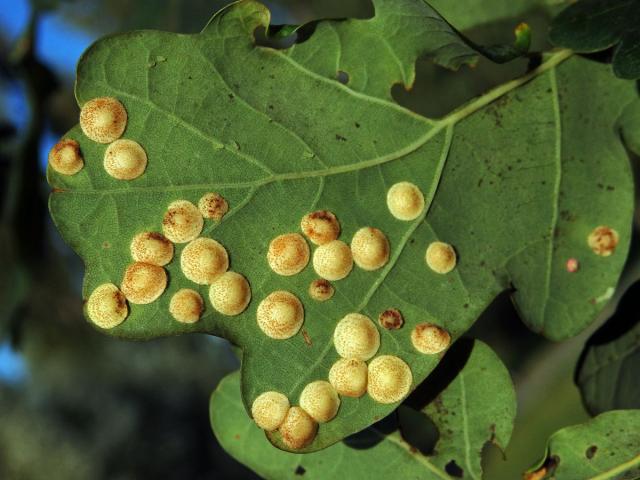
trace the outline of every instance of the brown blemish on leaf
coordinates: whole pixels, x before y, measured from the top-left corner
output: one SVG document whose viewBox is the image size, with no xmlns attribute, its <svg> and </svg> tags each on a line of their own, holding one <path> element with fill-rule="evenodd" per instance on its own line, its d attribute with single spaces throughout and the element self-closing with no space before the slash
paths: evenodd
<svg viewBox="0 0 640 480">
<path fill-rule="evenodd" d="M 579 262 L 577 259 L 573 258 L 569 258 L 566 263 L 566 270 L 570 273 L 574 273 L 578 271 L 579 269 Z"/>
<path fill-rule="evenodd" d="M 612 255 L 614 253 L 619 241 L 619 236 L 617 231 L 607 226 L 597 226 L 590 234 L 587 239 L 589 247 L 598 255 L 605 257 Z"/>
<path fill-rule="evenodd" d="M 304 216 L 301 221 L 301 229 L 305 236 L 313 243 L 317 245 L 322 245 L 337 239 L 340 233 L 341 227 L 335 215 L 331 212 L 327 210 L 318 210 Z"/>
<path fill-rule="evenodd" d="M 306 330 L 304 329 L 303 328 L 302 333 L 303 339 L 306 345 L 307 344 L 308 346 L 312 346 L 312 341 L 310 336 Z"/>
<path fill-rule="evenodd" d="M 80 125 L 83 132 L 87 137 L 96 142 L 104 144 L 113 142 L 122 136 L 127 124 L 127 113 L 123 105 L 117 99 L 110 97 L 99 97 L 91 100 L 84 104 L 80 113 Z"/>
<path fill-rule="evenodd" d="M 317 301 L 321 301 L 320 302 L 328 300 L 334 296 L 335 289 L 330 282 L 324 279 L 316 279 L 311 282 L 308 291 L 310 297 Z"/>
<path fill-rule="evenodd" d="M 220 221 L 228 211 L 229 207 L 228 203 L 224 197 L 217 193 L 211 192 L 202 196 L 198 203 L 198 207 L 203 217 L 207 219 L 211 219 L 216 221 Z"/>
<path fill-rule="evenodd" d="M 66 175 L 73 175 L 79 172 L 84 167 L 84 161 L 80 151 L 79 144 L 77 141 L 70 139 L 63 139 L 56 143 L 49 153 L 48 157 L 48 161 L 51 167 L 57 172 Z"/>
<path fill-rule="evenodd" d="M 404 319 L 400 311 L 394 308 L 383 311 L 379 316 L 379 322 L 382 327 L 388 330 L 394 330 L 398 329 L 402 327 L 404 323 Z"/>
<path fill-rule="evenodd" d="M 285 276 L 291 276 L 300 272 L 305 268 L 309 261 L 310 255 L 310 251 L 307 243 L 302 236 L 296 233 L 291 233 L 278 236 L 270 242 L 267 255 L 267 260 L 270 267 L 275 273 Z"/>
</svg>

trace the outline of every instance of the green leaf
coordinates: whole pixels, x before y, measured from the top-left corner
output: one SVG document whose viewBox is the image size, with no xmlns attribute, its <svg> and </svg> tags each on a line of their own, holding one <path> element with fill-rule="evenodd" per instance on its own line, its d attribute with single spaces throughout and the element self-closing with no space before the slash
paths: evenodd
<svg viewBox="0 0 640 480">
<path fill-rule="evenodd" d="M 606 480 L 610 479 L 623 480 L 636 480 L 640 474 L 640 410 L 618 410 L 604 413 L 582 424 L 562 429 L 552 435 L 548 443 L 548 451 L 539 468 L 525 476 L 525 480 L 540 480 L 544 479 L 565 480 Z"/>
<path fill-rule="evenodd" d="M 636 283 L 625 293 L 615 313 L 589 340 L 586 346 L 576 372 L 576 381 L 581 391 L 583 400 L 589 411 L 595 414 L 614 409 L 640 409 L 640 384 L 638 380 L 637 366 L 640 361 L 640 325 L 637 314 L 637 299 L 640 292 L 640 283 Z"/>
<path fill-rule="evenodd" d="M 247 415 L 241 403 L 238 373 L 231 374 L 222 381 L 211 397 L 210 413 L 213 430 L 219 442 L 228 453 L 263 477 L 269 479 L 298 478 L 302 471 L 306 479 L 324 479 L 337 475 L 354 480 L 399 478 L 450 479 L 449 472 L 453 461 L 464 470 L 464 478 L 481 479 L 481 451 L 485 443 L 491 441 L 505 448 L 510 438 L 515 414 L 515 394 L 508 371 L 490 348 L 480 341 L 468 341 L 460 348 L 467 356 L 458 375 L 424 410 L 437 425 L 441 435 L 433 456 L 426 456 L 420 453 L 406 441 L 398 430 L 389 429 L 389 419 L 322 451 L 303 455 L 288 453 L 273 448 L 260 430 Z M 424 414 L 403 406 L 405 415 L 410 411 L 418 417 Z"/>
<path fill-rule="evenodd" d="M 640 78 L 640 50 L 638 46 L 640 39 L 640 9 L 636 0 L 580 0 L 563 11 L 553 21 L 550 33 L 550 39 L 555 45 L 569 48 L 581 53 L 592 53 L 614 47 L 613 58 L 613 70 L 617 77 L 628 79 L 635 79 Z"/>
<path fill-rule="evenodd" d="M 162 336 L 202 332 L 225 337 L 243 350 L 242 383 L 245 406 L 266 390 L 282 391 L 294 405 L 306 383 L 325 378 L 338 356 L 331 341 L 336 322 L 350 312 L 361 312 L 375 320 L 386 308 L 399 308 L 405 319 L 404 329 L 381 332 L 380 354 L 398 355 L 411 366 L 415 388 L 437 364 L 440 356 L 419 354 L 410 341 L 412 329 L 421 322 L 435 322 L 457 339 L 499 293 L 509 289 L 527 325 L 556 341 L 577 334 L 595 318 L 615 287 L 627 253 L 633 206 L 633 187 L 626 153 L 613 126 L 622 108 L 636 96 L 632 83 L 611 78 L 605 66 L 570 56 L 565 50 L 546 57 L 540 67 L 526 76 L 504 84 L 438 120 L 426 119 L 369 92 L 364 71 L 347 72 L 359 92 L 334 80 L 335 72 L 315 72 L 289 52 L 254 45 L 253 31 L 269 24 L 269 11 L 254 1 L 242 1 L 218 13 L 200 35 L 180 35 L 149 31 L 110 36 L 94 44 L 79 61 L 76 94 L 80 105 L 95 97 L 112 96 L 122 101 L 129 115 L 125 137 L 140 142 L 150 159 L 145 174 L 127 183 L 108 176 L 102 164 L 106 146 L 92 142 L 76 127 L 65 136 L 79 141 L 86 168 L 72 177 L 48 170 L 51 215 L 64 238 L 86 262 L 85 299 L 103 282 L 119 283 L 130 260 L 130 241 L 139 231 L 160 231 L 167 205 L 181 198 L 196 203 L 205 192 L 217 191 L 227 199 L 231 209 L 220 223 L 207 222 L 201 236 L 214 238 L 228 249 L 232 269 L 249 279 L 253 299 L 246 311 L 237 317 L 222 316 L 208 304 L 199 323 L 179 324 L 168 314 L 170 298 L 181 288 L 193 288 L 207 300 L 209 287 L 196 285 L 184 277 L 178 261 L 184 245 L 176 245 L 176 257 L 166 268 L 170 280 L 166 292 L 151 305 L 131 305 L 127 321 L 105 333 L 125 339 L 149 339 Z M 338 291 L 331 301 L 317 304 L 307 296 L 307 287 L 316 276 L 311 265 L 298 275 L 283 278 L 270 270 L 265 257 L 270 240 L 278 234 L 298 231 L 301 217 L 314 209 L 329 209 L 338 216 L 346 243 L 361 226 L 373 225 L 387 234 L 391 247 L 390 263 L 374 273 L 358 269 L 334 285 Z M 306 319 L 301 333 L 287 340 L 267 339 L 256 323 L 256 306 L 274 290 L 290 290 L 303 301 Z M 382 405 L 368 397 L 343 399 L 340 416 L 321 426 L 310 451 L 326 447 L 388 415 L 396 405 Z M 394 182 L 413 181 L 424 192 L 428 208 L 415 221 L 402 223 L 389 214 L 385 193 Z M 426 246 L 437 239 L 454 245 L 459 257 L 457 268 L 448 275 L 435 274 L 424 262 Z M 600 224 L 617 230 L 620 240 L 613 256 L 595 256 L 587 244 L 588 234 Z M 372 49 L 360 49 L 364 58 L 386 65 L 384 69 L 409 72 L 416 58 L 403 57 L 401 68 Z M 339 53 L 333 44 L 324 44 L 316 33 L 304 45 L 317 47 L 319 56 Z M 402 45 L 416 33 L 403 28 L 392 41 Z M 580 271 L 568 274 L 565 266 L 567 258 L 579 258 Z M 395 1 L 396 11 L 415 8 L 414 0 Z M 350 36 L 350 43 L 369 43 L 375 32 L 367 36 Z M 167 59 L 150 67 L 150 59 Z"/>
<path fill-rule="evenodd" d="M 623 112 L 619 122 L 619 126 L 626 146 L 637 155 L 640 155 L 640 100 L 636 100 L 628 105 Z"/>
</svg>

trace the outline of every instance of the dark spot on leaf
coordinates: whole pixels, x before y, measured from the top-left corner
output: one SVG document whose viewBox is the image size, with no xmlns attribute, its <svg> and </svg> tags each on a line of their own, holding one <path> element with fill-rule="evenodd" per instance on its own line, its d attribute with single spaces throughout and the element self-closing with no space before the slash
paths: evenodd
<svg viewBox="0 0 640 480">
<path fill-rule="evenodd" d="M 305 468 L 299 465 L 296 469 L 294 473 L 295 473 L 295 475 L 301 476 L 305 474 L 306 472 Z"/>
<path fill-rule="evenodd" d="M 346 86 L 349 82 L 350 79 L 349 74 L 343 71 L 338 71 L 336 76 L 336 80 L 342 84 Z"/>
<path fill-rule="evenodd" d="M 585 453 L 586 458 L 590 460 L 591 459 L 594 457 L 598 449 L 596 445 L 590 445 L 592 446 L 588 447 Z"/>
<path fill-rule="evenodd" d="M 234 439 L 239 440 L 241 438 L 239 434 L 235 434 L 234 437 Z"/>
<path fill-rule="evenodd" d="M 228 96 L 229 99 L 233 100 L 235 97 L 233 93 L 229 93 Z"/>
<path fill-rule="evenodd" d="M 356 128 L 360 128 L 362 126 L 357 122 L 355 122 L 355 126 Z"/>
<path fill-rule="evenodd" d="M 339 134 L 335 134 L 336 140 L 341 141 L 345 141 L 346 143 L 347 139 L 345 137 Z"/>
<path fill-rule="evenodd" d="M 271 110 L 275 109 L 274 108 L 274 106 L 272 105 L 268 105 L 268 109 Z"/>
<path fill-rule="evenodd" d="M 105 249 L 109 249 L 111 246 L 110 242 L 106 241 L 104 241 L 102 245 L 102 248 Z"/>
<path fill-rule="evenodd" d="M 450 461 L 450 462 L 446 464 L 445 469 L 446 473 L 456 478 L 462 478 L 464 474 L 464 473 L 463 469 L 459 466 L 457 464 L 454 459 Z"/>
<path fill-rule="evenodd" d="M 312 346 L 312 341 L 307 331 L 303 329 L 302 332 L 303 337 L 305 344 L 309 345 L 307 346 Z"/>
<path fill-rule="evenodd" d="M 610 185 L 609 185 L 606 187 L 607 191 L 611 191 L 615 190 L 615 187 Z"/>
</svg>

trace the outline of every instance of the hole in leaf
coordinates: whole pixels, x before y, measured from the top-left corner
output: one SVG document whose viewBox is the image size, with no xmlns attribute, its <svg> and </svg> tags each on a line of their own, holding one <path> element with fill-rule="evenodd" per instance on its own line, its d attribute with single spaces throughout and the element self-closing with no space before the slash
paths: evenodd
<svg viewBox="0 0 640 480">
<path fill-rule="evenodd" d="M 458 478 L 462 478 L 464 474 L 464 472 L 462 468 L 452 459 L 449 463 L 446 464 L 445 469 L 446 472 L 453 477 Z"/>
<path fill-rule="evenodd" d="M 590 445 L 592 446 L 588 447 L 585 453 L 586 458 L 590 460 L 594 457 L 598 449 L 599 448 L 595 445 Z"/>
<path fill-rule="evenodd" d="M 298 465 L 295 470 L 295 475 L 300 476 L 304 475 L 306 473 L 306 469 L 300 465 Z"/>
</svg>

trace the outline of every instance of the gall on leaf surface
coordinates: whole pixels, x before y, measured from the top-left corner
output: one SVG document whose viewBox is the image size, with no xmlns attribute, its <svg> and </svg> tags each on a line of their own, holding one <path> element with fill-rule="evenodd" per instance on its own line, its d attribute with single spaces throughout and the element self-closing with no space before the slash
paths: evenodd
<svg viewBox="0 0 640 480">
<path fill-rule="evenodd" d="M 636 95 L 632 84 L 611 77 L 606 67 L 561 51 L 546 56 L 538 69 L 491 91 L 437 120 L 419 116 L 389 100 L 392 83 L 410 80 L 417 55 L 427 53 L 468 59 L 463 40 L 451 34 L 432 52 L 431 32 L 412 23 L 385 39 L 396 55 L 379 57 L 379 49 L 366 48 L 387 22 L 392 27 L 405 15 L 434 15 L 420 0 L 377 0 L 374 20 L 346 21 L 338 44 L 316 34 L 291 50 L 277 50 L 255 44 L 254 31 L 269 24 L 269 11 L 256 1 L 239 1 L 216 14 L 201 34 L 185 35 L 143 30 L 104 38 L 92 46 L 79 61 L 76 89 L 78 104 L 103 96 L 116 97 L 127 109 L 128 123 L 122 138 L 138 141 L 147 154 L 148 164 L 143 175 L 127 182 L 110 177 L 101 165 L 107 146 L 90 141 L 76 126 L 65 137 L 78 141 L 86 166 L 73 177 L 48 170 L 51 214 L 60 232 L 85 262 L 84 298 L 104 282 L 119 285 L 130 258 L 130 241 L 140 231 L 160 231 L 168 204 L 182 200 L 196 205 L 205 193 L 216 192 L 226 199 L 230 209 L 220 222 L 206 221 L 200 235 L 218 241 L 228 252 L 230 270 L 245 276 L 251 288 L 251 301 L 241 315 L 223 316 L 210 305 L 208 286 L 187 281 L 179 266 L 184 244 L 176 244 L 174 260 L 166 266 L 168 286 L 159 299 L 147 305 L 131 304 L 128 319 L 104 333 L 127 339 L 145 339 L 196 332 L 224 336 L 243 350 L 242 391 L 246 408 L 264 391 L 282 391 L 294 405 L 306 384 L 325 379 L 338 357 L 332 341 L 335 324 L 347 314 L 357 312 L 374 319 L 389 308 L 401 311 L 405 325 L 397 330 L 380 329 L 380 355 L 396 355 L 411 367 L 413 390 L 439 362 L 440 356 L 421 354 L 412 347 L 411 332 L 417 324 L 428 322 L 447 330 L 454 342 L 501 291 L 510 290 L 526 324 L 555 341 L 577 334 L 596 316 L 616 284 L 627 253 L 633 204 L 633 188 L 626 154 L 614 125 L 620 112 Z M 308 297 L 307 288 L 317 277 L 310 263 L 301 273 L 286 278 L 270 270 L 266 257 L 269 242 L 278 235 L 297 232 L 303 215 L 318 210 L 330 210 L 340 219 L 340 240 L 347 242 L 365 225 L 380 229 L 390 241 L 389 261 L 376 272 L 355 267 L 345 279 L 334 282 L 336 293 L 328 302 L 317 302 Z M 343 399 L 336 419 L 320 426 L 317 437 L 304 451 L 322 449 L 388 415 L 398 404 L 381 405 L 367 396 Z M 261 301 L 275 290 L 289 291 L 302 300 L 305 320 L 298 334 L 286 340 L 267 339 L 256 322 L 256 310 Z M 411 222 L 395 220 L 386 207 L 386 190 L 401 180 L 415 183 L 425 195 L 425 210 Z M 206 301 L 201 320 L 191 324 L 174 321 L 169 313 L 170 298 L 182 288 L 194 289 Z M 452 244 L 458 257 L 455 269 L 444 275 L 429 270 L 424 259 L 427 246 L 436 240 Z M 586 239 L 601 224 L 616 229 L 620 243 L 608 258 L 593 254 Z M 336 69 L 326 69 L 328 57 L 335 66 L 341 55 L 352 59 L 349 86 L 335 80 Z M 564 266 L 568 257 L 580 259 L 580 271 L 569 276 Z M 423 38 L 429 39 L 421 49 L 414 46 Z M 160 55 L 166 62 L 149 62 Z"/>
</svg>

